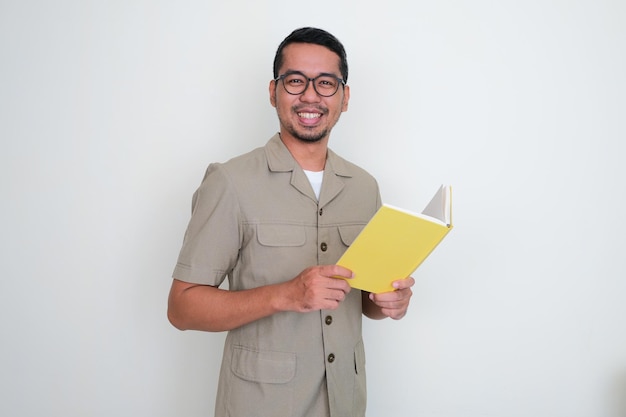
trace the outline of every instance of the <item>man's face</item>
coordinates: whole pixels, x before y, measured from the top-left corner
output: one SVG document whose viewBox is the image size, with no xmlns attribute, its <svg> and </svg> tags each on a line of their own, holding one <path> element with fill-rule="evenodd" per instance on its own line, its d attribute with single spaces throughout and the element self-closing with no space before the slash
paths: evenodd
<svg viewBox="0 0 626 417">
<path fill-rule="evenodd" d="M 331 130 L 338 120 L 341 113 L 347 110 L 349 98 L 349 86 L 339 86 L 337 93 L 330 97 L 322 97 L 315 91 L 311 81 L 303 94 L 295 95 L 287 93 L 281 80 L 270 82 L 270 102 L 277 110 L 282 135 L 289 135 L 298 140 L 308 142 L 316 142 L 328 137 Z M 296 43 L 286 46 L 283 50 L 283 64 L 279 71 L 279 76 L 289 71 L 297 71 L 309 78 L 314 78 L 321 74 L 333 74 L 341 78 L 339 67 L 340 60 L 338 55 L 327 48 L 319 45 L 303 43 Z"/>
</svg>

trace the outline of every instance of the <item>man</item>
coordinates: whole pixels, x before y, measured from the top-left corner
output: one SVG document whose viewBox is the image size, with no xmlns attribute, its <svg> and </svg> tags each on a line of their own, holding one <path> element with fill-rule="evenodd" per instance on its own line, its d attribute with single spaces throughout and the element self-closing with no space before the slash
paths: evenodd
<svg viewBox="0 0 626 417">
<path fill-rule="evenodd" d="M 176 328 L 209 331 L 228 331 L 222 362 L 215 415 L 236 417 L 267 416 L 365 416 L 365 362 L 361 330 L 361 314 L 376 319 L 387 317 L 398 319 L 405 315 L 411 295 L 412 278 L 395 282 L 396 291 L 375 295 L 351 289 L 348 283 L 352 272 L 334 264 L 381 204 L 377 183 L 368 173 L 338 156 L 328 148 L 330 132 L 342 113 L 347 110 L 350 94 L 346 56 L 343 46 L 334 36 L 320 29 L 302 28 L 291 33 L 279 46 L 274 60 L 274 78 L 269 85 L 270 102 L 276 109 L 281 130 L 265 146 L 221 164 L 211 164 L 201 185 L 194 195 L 192 215 L 173 276 L 168 309 L 169 320 Z M 229 281 L 229 290 L 218 288 L 226 276 Z"/>
</svg>

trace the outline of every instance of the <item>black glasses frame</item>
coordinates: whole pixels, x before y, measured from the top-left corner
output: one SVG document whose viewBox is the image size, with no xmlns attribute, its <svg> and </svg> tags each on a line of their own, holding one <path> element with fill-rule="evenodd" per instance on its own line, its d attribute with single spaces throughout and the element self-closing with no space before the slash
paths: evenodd
<svg viewBox="0 0 626 417">
<path fill-rule="evenodd" d="M 311 81 L 315 92 L 319 95 L 323 97 L 330 97 L 336 94 L 338 90 L 340 85 L 345 87 L 346 83 L 342 78 L 338 77 L 333 74 L 323 73 L 313 78 L 308 77 L 300 71 L 289 71 L 274 79 L 275 82 L 282 81 L 283 87 L 288 94 L 293 95 L 299 95 L 303 94 L 307 91 L 309 84 Z M 316 85 L 316 80 L 321 77 L 330 77 L 335 79 L 339 82 L 335 91 L 331 94 L 323 94 L 318 91 Z M 288 90 L 285 84 L 285 78 L 291 75 L 299 75 L 303 77 L 306 81 L 304 88 L 301 93 L 293 93 Z"/>
</svg>

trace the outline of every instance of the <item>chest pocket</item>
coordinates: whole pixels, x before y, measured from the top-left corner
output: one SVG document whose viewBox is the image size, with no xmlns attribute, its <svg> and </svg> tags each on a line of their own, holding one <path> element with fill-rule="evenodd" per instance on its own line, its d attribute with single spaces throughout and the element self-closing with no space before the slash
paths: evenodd
<svg viewBox="0 0 626 417">
<path fill-rule="evenodd" d="M 303 226 L 299 226 L 280 224 L 259 224 L 257 227 L 257 237 L 258 241 L 262 246 L 273 247 L 299 247 L 304 245 L 306 241 L 306 234 Z"/>
</svg>

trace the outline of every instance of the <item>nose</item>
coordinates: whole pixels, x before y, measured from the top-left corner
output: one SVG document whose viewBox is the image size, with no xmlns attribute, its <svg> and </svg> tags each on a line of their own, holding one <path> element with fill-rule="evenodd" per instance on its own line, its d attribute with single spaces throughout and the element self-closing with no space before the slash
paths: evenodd
<svg viewBox="0 0 626 417">
<path fill-rule="evenodd" d="M 310 79 L 309 78 L 307 85 L 305 89 L 301 94 L 300 99 L 301 101 L 310 102 L 316 102 L 320 100 L 320 96 L 319 95 L 315 90 L 314 85 L 314 81 Z"/>
</svg>

